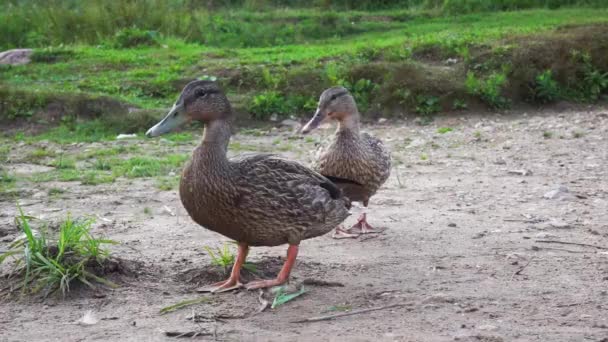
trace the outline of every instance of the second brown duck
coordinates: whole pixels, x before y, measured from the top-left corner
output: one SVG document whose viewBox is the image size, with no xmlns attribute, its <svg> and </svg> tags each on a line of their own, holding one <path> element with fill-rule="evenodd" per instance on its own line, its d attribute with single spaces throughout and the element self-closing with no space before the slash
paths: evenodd
<svg viewBox="0 0 608 342">
<path fill-rule="evenodd" d="M 360 132 L 360 125 L 359 112 L 353 96 L 344 87 L 333 87 L 326 90 L 321 94 L 316 112 L 313 117 L 302 129 L 303 134 L 308 133 L 327 120 L 334 120 L 338 121 L 338 127 L 330 143 L 321 148 L 313 164 L 313 169 L 328 178 L 338 186 L 350 200 L 360 202 L 367 208 L 370 199 L 386 181 L 390 175 L 391 163 L 390 155 L 381 140 L 365 132 Z M 356 224 L 347 230 L 341 226 L 337 227 L 334 234 L 334 238 L 355 237 L 361 234 L 378 232 L 379 230 L 371 226 L 367 221 L 367 216 L 364 209 Z"/>
</svg>

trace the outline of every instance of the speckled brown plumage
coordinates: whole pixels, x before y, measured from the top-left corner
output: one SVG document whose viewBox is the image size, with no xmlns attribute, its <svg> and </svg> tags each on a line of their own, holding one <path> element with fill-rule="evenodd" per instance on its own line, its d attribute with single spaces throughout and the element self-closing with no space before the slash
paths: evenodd
<svg viewBox="0 0 608 342">
<path fill-rule="evenodd" d="M 180 185 L 180 196 L 184 206 L 193 220 L 202 226 L 235 240 L 254 246 L 274 246 L 288 243 L 297 244 L 302 240 L 320 236 L 330 231 L 347 217 L 350 204 L 339 192 L 334 184 L 319 174 L 295 162 L 283 159 L 273 155 L 264 155 L 256 154 L 237 157 L 229 160 L 226 156 L 227 139 L 222 142 L 204 143 L 195 149 L 192 160 L 184 169 Z M 220 122 L 206 130 L 222 131 L 225 138 L 229 137 L 228 123 Z"/>
<path fill-rule="evenodd" d="M 341 181 L 336 178 L 335 182 L 352 201 L 360 201 L 366 205 L 369 200 L 389 177 L 391 165 L 390 156 L 380 140 L 366 133 L 359 134 L 358 130 L 345 129 L 338 130 L 329 144 L 319 150 L 318 157 L 313 163 L 313 169 L 326 176 L 344 179 L 355 183 Z"/>
<path fill-rule="evenodd" d="M 327 90 L 321 96 L 317 112 L 314 117 L 304 130 L 309 130 L 317 126 L 327 117 L 335 119 L 339 122 L 338 128 L 330 143 L 320 148 L 313 164 L 313 169 L 329 178 L 337 184 L 351 200 L 362 202 L 366 207 L 369 198 L 373 196 L 389 177 L 391 166 L 391 159 L 381 140 L 366 133 L 359 133 L 359 115 L 353 98 L 343 87 L 335 87 Z"/>
</svg>

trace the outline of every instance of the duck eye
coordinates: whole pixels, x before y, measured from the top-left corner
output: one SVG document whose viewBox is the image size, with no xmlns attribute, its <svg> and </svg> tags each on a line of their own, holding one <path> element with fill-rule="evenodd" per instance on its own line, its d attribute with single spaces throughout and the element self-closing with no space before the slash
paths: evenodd
<svg viewBox="0 0 608 342">
<path fill-rule="evenodd" d="M 197 89 L 196 96 L 199 97 L 205 97 L 207 94 L 208 93 L 204 91 L 206 90 L 200 89 L 198 91 Z"/>
</svg>

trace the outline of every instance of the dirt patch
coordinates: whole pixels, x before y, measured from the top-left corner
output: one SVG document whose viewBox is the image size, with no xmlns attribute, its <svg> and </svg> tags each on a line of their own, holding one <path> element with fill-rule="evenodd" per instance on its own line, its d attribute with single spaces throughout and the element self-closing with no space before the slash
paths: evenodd
<svg viewBox="0 0 608 342">
<path fill-rule="evenodd" d="M 344 287 L 305 285 L 307 293 L 277 308 L 259 313 L 259 291 L 242 291 L 207 296 L 201 303 L 162 316 L 160 309 L 182 301 L 202 298 L 195 288 L 224 278 L 213 268 L 203 246 L 222 246 L 226 239 L 191 222 L 180 202 L 176 191 L 157 191 L 151 179 L 137 180 L 118 179 L 115 183 L 87 187 L 76 182 L 52 183 L 66 189 L 61 198 L 44 195 L 24 207 L 26 215 L 62 218 L 68 210 L 76 217 L 88 215 L 106 219 L 91 232 L 121 242 L 111 247 L 114 257 L 135 261 L 136 276 L 125 276 L 116 290 L 72 295 L 67 299 L 16 301 L 3 299 L 0 308 L 0 339 L 7 341 L 64 339 L 101 340 L 160 340 L 167 338 L 158 331 L 208 331 L 224 340 L 252 341 L 317 340 L 434 341 L 602 341 L 608 322 L 604 309 L 608 302 L 606 291 L 608 232 L 608 168 L 608 107 L 565 107 L 558 111 L 534 111 L 441 116 L 425 127 L 409 121 L 390 120 L 382 125 L 363 127 L 383 139 L 392 152 L 395 167 L 387 183 L 370 202 L 367 216 L 372 225 L 388 228 L 382 234 L 338 241 L 328 235 L 302 242 L 292 277 L 292 285 L 311 279 L 340 283 Z M 293 146 L 280 154 L 309 164 L 319 141 L 326 141 L 334 131 L 323 129 L 306 139 L 290 139 L 291 131 L 274 130 L 261 136 L 238 134 L 231 141 L 272 150 L 276 141 L 289 141 Z M 282 264 L 286 248 L 252 248 L 248 259 L 261 271 L 260 277 L 274 278 Z M 305 318 L 390 305 L 403 306 L 320 322 L 290 323 Z M 16 210 L 14 200 L 0 200 L 0 227 L 12 227 Z M 75 324 L 90 309 L 100 321 L 86 328 Z M 21 181 L 17 172 L 17 189 L 39 193 L 42 185 Z M 142 153 L 155 153 L 158 141 L 143 142 Z M 362 209 L 355 207 L 345 225 L 352 225 Z M 198 139 L 170 149 L 192 150 Z M 12 229 L 6 240 L 0 237 L 0 251 L 14 238 Z M 579 243 L 593 246 L 543 243 L 539 240 Z M 17 153 L 25 153 L 36 146 L 18 146 Z M 566 192 L 554 198 L 547 194 L 565 188 Z"/>
</svg>

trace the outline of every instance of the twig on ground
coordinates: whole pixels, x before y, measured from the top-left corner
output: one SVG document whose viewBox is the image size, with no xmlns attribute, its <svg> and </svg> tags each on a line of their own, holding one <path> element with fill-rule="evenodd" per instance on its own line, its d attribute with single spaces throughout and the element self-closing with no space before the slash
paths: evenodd
<svg viewBox="0 0 608 342">
<path fill-rule="evenodd" d="M 403 186 L 400 179 L 399 169 L 397 165 L 395 167 L 395 172 L 398 183 L 400 188 L 403 188 Z"/>
<path fill-rule="evenodd" d="M 579 243 L 562 241 L 554 240 L 535 240 L 535 242 L 542 243 L 553 243 L 557 244 L 574 245 L 588 247 L 590 247 L 598 249 L 608 250 L 608 247 L 604 247 L 590 244 Z"/>
<path fill-rule="evenodd" d="M 382 232 L 378 232 L 376 233 L 368 234 L 368 235 L 360 239 L 359 238 L 359 242 L 363 242 L 369 240 L 374 239 L 380 236 L 381 233 L 384 233 Z"/>
<path fill-rule="evenodd" d="M 336 314 L 323 316 L 318 316 L 300 320 L 291 321 L 291 323 L 305 323 L 321 321 L 330 320 L 341 317 L 350 316 L 375 311 L 405 306 L 405 303 L 400 303 L 379 307 L 369 308 Z"/>
<path fill-rule="evenodd" d="M 535 257 L 531 257 L 526 264 L 520 267 L 517 271 L 513 273 L 510 279 L 511 282 L 516 275 L 520 275 L 523 270 L 531 263 L 534 258 Z"/>
<path fill-rule="evenodd" d="M 334 282 L 317 279 L 309 278 L 305 278 L 301 283 L 301 284 L 306 285 L 316 286 L 335 287 L 344 287 L 344 284 L 339 282 Z"/>
<path fill-rule="evenodd" d="M 213 335 L 212 333 L 203 331 L 190 331 L 186 332 L 172 331 L 162 331 L 163 334 L 169 337 L 173 337 L 177 338 L 184 337 L 188 337 L 192 338 L 200 336 L 209 336 Z"/>
<path fill-rule="evenodd" d="M 540 250 L 542 249 L 547 250 L 551 250 L 562 251 L 570 253 L 588 253 L 584 251 L 577 251 L 560 248 L 548 247 L 544 247 L 532 246 L 535 247 L 533 250 Z"/>
<path fill-rule="evenodd" d="M 266 299 L 264 298 L 264 294 L 265 294 L 264 290 L 260 289 L 259 293 L 258 298 L 259 303 L 261 304 L 257 312 L 260 313 L 267 309 L 269 306 L 270 308 L 270 302 Z"/>
</svg>

